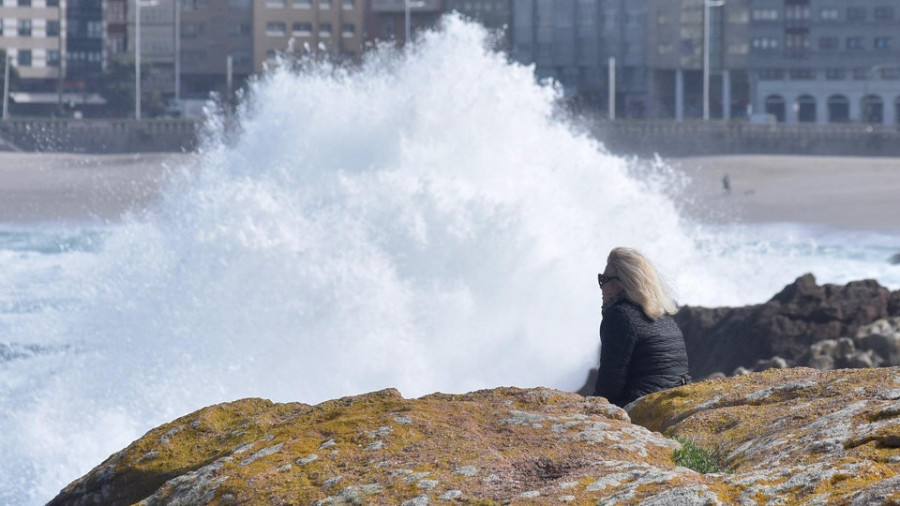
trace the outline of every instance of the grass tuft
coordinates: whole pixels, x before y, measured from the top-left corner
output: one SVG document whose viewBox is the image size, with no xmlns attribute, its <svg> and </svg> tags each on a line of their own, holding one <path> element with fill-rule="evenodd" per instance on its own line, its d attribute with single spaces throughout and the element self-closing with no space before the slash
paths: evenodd
<svg viewBox="0 0 900 506">
<path fill-rule="evenodd" d="M 673 460 L 676 465 L 688 468 L 703 474 L 712 473 L 719 473 L 726 472 L 709 452 L 695 445 L 691 442 L 681 438 L 675 438 L 683 447 L 673 452 Z"/>
</svg>

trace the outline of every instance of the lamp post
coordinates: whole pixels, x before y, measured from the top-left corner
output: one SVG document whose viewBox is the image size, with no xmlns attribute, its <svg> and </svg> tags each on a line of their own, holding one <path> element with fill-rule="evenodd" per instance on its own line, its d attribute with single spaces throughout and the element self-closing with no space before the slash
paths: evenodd
<svg viewBox="0 0 900 506">
<path fill-rule="evenodd" d="M 135 0 L 135 120 L 141 120 L 141 0 Z"/>
<path fill-rule="evenodd" d="M 725 4 L 725 0 L 704 0 L 704 6 L 703 53 L 703 120 L 709 120 L 710 116 L 709 106 L 710 72 L 710 41 L 711 23 L 710 16 L 712 7 L 720 7 Z"/>
<path fill-rule="evenodd" d="M 9 89 L 10 71 L 11 59 L 14 58 L 10 56 L 7 49 L 5 56 L 4 81 L 4 94 L 3 98 L 2 111 L 2 119 L 5 120 L 8 118 L 8 105 Z"/>
<path fill-rule="evenodd" d="M 404 0 L 405 8 L 405 43 L 408 43 L 410 41 L 411 23 L 411 9 L 410 0 Z"/>
</svg>

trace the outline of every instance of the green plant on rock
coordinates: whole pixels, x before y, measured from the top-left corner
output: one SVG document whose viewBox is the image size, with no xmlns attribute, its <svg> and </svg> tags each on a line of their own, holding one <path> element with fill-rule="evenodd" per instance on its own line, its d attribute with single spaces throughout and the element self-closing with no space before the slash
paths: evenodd
<svg viewBox="0 0 900 506">
<path fill-rule="evenodd" d="M 728 472 L 719 463 L 710 452 L 700 447 L 685 439 L 676 437 L 675 439 L 681 444 L 681 449 L 676 449 L 673 453 L 673 460 L 676 465 L 688 468 L 703 474 Z"/>
</svg>

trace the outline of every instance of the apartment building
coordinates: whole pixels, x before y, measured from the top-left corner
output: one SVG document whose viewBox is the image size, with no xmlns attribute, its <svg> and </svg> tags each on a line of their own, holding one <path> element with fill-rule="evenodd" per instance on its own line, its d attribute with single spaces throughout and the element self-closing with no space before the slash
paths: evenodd
<svg viewBox="0 0 900 506">
<path fill-rule="evenodd" d="M 741 117 L 747 114 L 749 98 L 747 66 L 748 62 L 749 0 L 728 0 L 723 6 L 706 8 L 704 0 L 647 0 L 647 64 L 650 80 L 649 91 L 650 117 L 675 118 L 701 118 L 703 114 L 703 99 L 704 49 L 705 37 L 709 36 L 709 110 L 711 118 L 724 118 Z M 708 34 L 704 17 L 708 12 L 709 17 Z"/>
<path fill-rule="evenodd" d="M 412 34 L 406 34 L 406 0 L 367 0 L 370 4 L 370 9 L 366 17 L 367 36 L 365 40 L 376 41 L 394 41 L 399 44 L 405 44 Z M 444 0 L 409 0 L 410 20 L 410 30 L 413 34 L 417 31 L 435 26 L 445 10 Z"/>
<path fill-rule="evenodd" d="M 752 105 L 754 111 L 769 113 L 780 121 L 789 122 L 829 123 L 850 121 L 894 125 L 900 123 L 900 2 L 890 0 L 750 0 L 749 68 L 751 73 Z"/>
<path fill-rule="evenodd" d="M 325 53 L 336 59 L 356 59 L 361 55 L 366 37 L 365 24 L 369 0 L 253 0 L 253 63 L 256 73 L 275 62 L 278 54 Z"/>
<path fill-rule="evenodd" d="M 254 0 L 181 0 L 184 4 L 181 14 L 180 41 L 181 98 L 207 98 L 211 90 L 223 94 L 227 91 L 227 58 L 231 57 L 232 84 L 235 90 L 254 72 Z"/>
<path fill-rule="evenodd" d="M 60 75 L 60 55 L 64 53 L 66 42 L 65 22 L 66 18 L 66 0 L 3 0 L 0 10 L 0 49 L 6 52 L 27 89 L 38 91 L 52 91 L 56 89 Z M 85 58 L 95 58 L 86 54 Z"/>
</svg>

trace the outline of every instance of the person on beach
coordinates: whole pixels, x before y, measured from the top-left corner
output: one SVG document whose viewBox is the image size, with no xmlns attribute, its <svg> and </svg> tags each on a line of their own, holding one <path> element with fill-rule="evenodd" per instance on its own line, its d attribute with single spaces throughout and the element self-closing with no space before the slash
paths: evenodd
<svg viewBox="0 0 900 506">
<path fill-rule="evenodd" d="M 602 294 L 602 319 L 600 327 L 601 349 L 599 370 L 593 395 L 605 397 L 612 403 L 622 407 L 647 394 L 676 386 L 687 384 L 690 380 L 685 342 L 681 331 L 672 316 L 677 312 L 677 307 L 664 288 L 657 271 L 648 259 L 637 250 L 618 247 L 610 252 L 604 272 L 597 275 Z"/>
</svg>

